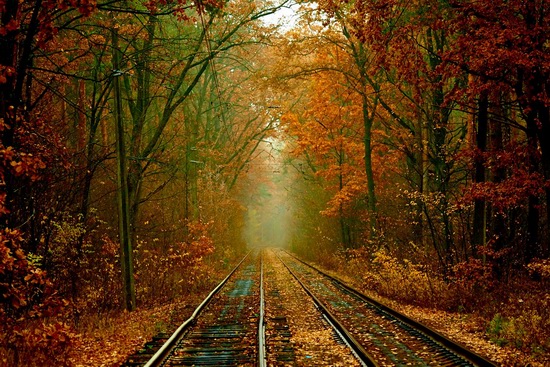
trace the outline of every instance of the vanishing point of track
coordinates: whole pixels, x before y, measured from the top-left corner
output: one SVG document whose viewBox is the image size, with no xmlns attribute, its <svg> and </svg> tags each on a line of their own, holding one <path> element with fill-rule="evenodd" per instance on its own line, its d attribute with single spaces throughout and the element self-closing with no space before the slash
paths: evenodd
<svg viewBox="0 0 550 367">
<path fill-rule="evenodd" d="M 328 359 L 326 354 L 316 363 L 326 365 L 398 366 L 495 366 L 493 363 L 457 344 L 425 326 L 365 296 L 338 280 L 281 250 L 264 249 L 250 252 L 226 278 L 214 289 L 189 318 L 171 335 L 159 335 L 146 345 L 144 349 L 129 358 L 124 366 L 143 366 L 147 367 L 170 366 L 289 366 L 316 365 L 315 359 L 307 359 L 327 348 L 335 350 Z M 292 318 L 307 317 L 307 324 L 317 324 L 330 329 L 331 338 L 321 341 L 322 346 L 304 352 L 304 343 L 295 340 L 299 323 Z M 289 310 L 287 289 L 293 281 L 295 289 L 303 288 L 302 293 L 292 293 L 292 299 L 298 298 L 304 310 L 313 303 L 318 311 L 308 314 Z M 336 348 L 343 348 L 353 361 L 346 360 L 338 361 L 332 359 L 344 354 Z M 287 272 L 274 279 L 274 268 Z"/>
</svg>

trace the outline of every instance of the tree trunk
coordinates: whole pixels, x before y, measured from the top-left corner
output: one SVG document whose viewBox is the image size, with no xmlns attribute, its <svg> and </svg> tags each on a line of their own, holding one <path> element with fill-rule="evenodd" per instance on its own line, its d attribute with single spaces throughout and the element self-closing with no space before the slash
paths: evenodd
<svg viewBox="0 0 550 367">
<path fill-rule="evenodd" d="M 130 228 L 130 218 L 128 196 L 128 185 L 126 165 L 126 155 L 122 109 L 122 101 L 120 83 L 120 53 L 118 47 L 118 34 L 115 27 L 112 31 L 113 59 L 113 64 L 114 72 L 113 76 L 115 108 L 116 140 L 118 195 L 119 215 L 119 225 L 121 249 L 121 257 L 124 303 L 127 310 L 131 311 L 135 310 L 136 304 L 134 282 L 132 254 L 132 248 Z"/>
<path fill-rule="evenodd" d="M 498 99 L 492 101 L 491 117 L 489 123 L 490 149 L 495 157 L 504 150 L 503 141 L 502 123 L 492 116 L 498 116 L 502 115 L 501 106 L 501 101 Z M 506 215 L 502 209 L 497 211 L 493 208 L 490 218 L 490 223 L 491 235 L 493 242 L 493 247 L 497 252 L 503 250 L 506 246 L 507 242 Z M 505 272 L 506 263 L 504 254 L 497 254 L 496 263 L 496 272 L 497 278 L 501 278 Z M 506 178 L 506 168 L 499 167 L 492 172 L 492 182 L 498 185 Z"/>
<path fill-rule="evenodd" d="M 424 164 L 425 160 L 424 153 L 424 129 L 421 117 L 419 117 L 415 123 L 414 132 L 414 143 L 411 155 L 411 162 L 410 166 L 411 174 L 411 184 L 413 191 L 415 191 L 417 195 L 415 199 L 414 198 L 416 204 L 412 212 L 414 222 L 413 229 L 413 238 L 415 243 L 420 244 L 424 247 L 424 203 L 422 196 L 424 193 Z"/>
<path fill-rule="evenodd" d="M 485 199 L 475 199 L 474 204 L 473 232 L 472 237 L 472 252 L 475 257 L 477 254 L 477 247 L 486 245 L 486 239 L 487 211 Z M 476 136 L 476 147 L 479 153 L 482 154 L 486 152 L 487 148 L 488 111 L 488 97 L 486 93 L 482 93 L 479 98 L 478 105 L 478 112 Z M 486 175 L 483 157 L 476 157 L 475 168 L 475 174 L 474 183 L 483 183 L 486 179 Z"/>
<path fill-rule="evenodd" d="M 546 180 L 550 180 L 550 108 L 542 102 L 537 102 L 538 118 L 540 125 L 538 132 L 540 145 L 542 156 L 542 164 L 544 176 Z M 528 262 L 538 255 L 539 252 L 541 257 L 547 258 L 550 254 L 550 236 L 546 236 L 542 245 L 542 251 L 537 251 L 539 247 L 533 243 L 526 253 Z M 550 189 L 547 185 L 545 189 L 546 205 L 546 215 L 547 231 L 550 227 Z"/>
<path fill-rule="evenodd" d="M 372 166 L 372 130 L 374 115 L 374 111 L 369 117 L 368 102 L 365 88 L 363 88 L 362 99 L 362 106 L 364 129 L 364 148 L 365 156 L 364 160 L 365 164 L 365 169 L 367 181 L 367 206 L 370 218 L 369 229 L 369 238 L 373 240 L 376 232 L 377 214 L 374 176 Z"/>
</svg>

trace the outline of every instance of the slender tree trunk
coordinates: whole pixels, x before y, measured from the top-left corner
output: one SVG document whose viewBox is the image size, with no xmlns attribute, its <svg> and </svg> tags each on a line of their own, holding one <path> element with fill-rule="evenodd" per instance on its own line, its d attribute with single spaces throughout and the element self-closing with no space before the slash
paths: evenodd
<svg viewBox="0 0 550 367">
<path fill-rule="evenodd" d="M 434 169 L 434 175 L 435 191 L 440 195 L 438 208 L 441 216 L 443 235 L 443 245 L 445 256 L 446 266 L 453 265 L 453 253 L 454 244 L 452 224 L 448 212 L 449 207 L 448 198 L 449 193 L 448 191 L 449 169 L 447 159 L 446 146 L 448 117 L 449 117 L 447 108 L 443 107 L 444 99 L 444 94 L 443 89 L 440 85 L 434 92 L 433 99 L 433 105 L 435 109 L 432 122 L 433 130 L 433 148 L 432 161 Z"/>
<path fill-rule="evenodd" d="M 421 127 L 422 145 L 422 160 L 423 164 L 422 181 L 422 194 L 425 197 L 430 193 L 430 186 L 429 163 L 429 138 L 430 134 L 428 130 L 430 128 L 428 123 L 424 123 Z M 422 208 L 424 223 L 429 221 L 429 215 L 426 204 L 424 203 L 424 199 L 422 203 Z M 424 234 L 423 241 L 423 246 L 426 250 L 429 246 L 428 241 L 428 236 Z M 433 228 L 430 228 L 430 232 L 432 235 L 432 239 L 435 240 Z"/>
<path fill-rule="evenodd" d="M 542 156 L 542 164 L 544 176 L 546 180 L 550 180 L 550 108 L 540 101 L 538 104 L 538 119 L 540 124 L 539 133 L 539 140 Z M 531 244 L 526 254 L 527 256 L 526 261 L 530 261 L 540 253 L 540 257 L 548 257 L 550 254 L 550 236 L 546 236 L 542 245 L 542 251 L 538 251 L 538 244 L 532 243 Z M 547 185 L 545 189 L 546 209 L 546 218 L 547 228 L 550 228 L 550 189 Z"/>
<path fill-rule="evenodd" d="M 126 75 L 124 77 L 126 95 L 127 93 L 132 119 L 132 130 L 129 145 L 129 153 L 132 158 L 129 162 L 128 181 L 129 210 L 130 214 L 130 228 L 132 240 L 136 238 L 137 223 L 139 216 L 139 210 L 141 202 L 141 193 L 144 171 L 142 158 L 146 158 L 143 154 L 143 134 L 151 101 L 151 78 L 150 61 L 154 43 L 157 21 L 155 15 L 150 15 L 147 19 L 147 23 L 145 27 L 146 32 L 146 36 L 142 43 L 140 40 L 135 40 L 136 55 L 135 72 L 135 77 L 137 85 L 135 99 L 131 98 L 133 89 L 130 82 L 130 77 Z"/>
<path fill-rule="evenodd" d="M 78 115 L 76 128 L 77 134 L 77 139 L 76 143 L 77 151 L 78 152 L 83 154 L 86 146 L 86 109 L 86 95 L 85 80 L 78 80 Z"/>
<path fill-rule="evenodd" d="M 114 80 L 113 79 L 114 89 L 116 137 L 117 165 L 118 191 L 117 189 L 119 210 L 119 225 L 121 249 L 121 257 L 124 303 L 127 310 L 131 311 L 135 310 L 136 304 L 134 283 L 131 236 L 130 229 L 130 218 L 128 196 L 128 187 L 124 132 L 122 109 L 122 102 L 120 82 L 120 53 L 118 47 L 118 32 L 116 28 L 111 31 L 112 33 Z"/>
<path fill-rule="evenodd" d="M 413 229 L 413 235 L 414 241 L 418 244 L 424 244 L 424 204 L 422 198 L 424 191 L 424 157 L 423 124 L 421 118 L 418 118 L 415 123 L 414 132 L 414 147 L 412 152 L 411 163 L 412 188 L 416 192 L 417 196 L 415 199 L 416 204 L 414 209 L 413 218 L 414 222 Z"/>
<path fill-rule="evenodd" d="M 448 201 L 449 191 L 449 164 L 447 161 L 447 151 L 448 125 L 450 114 L 450 109 L 445 104 L 445 93 L 441 76 L 436 76 L 432 82 L 436 85 L 431 98 L 432 101 L 433 111 L 429 119 L 430 129 L 434 135 L 429 139 L 432 152 L 431 157 L 431 161 L 434 171 L 434 191 L 440 195 L 438 209 L 441 215 L 443 238 L 443 249 L 445 253 L 445 271 L 453 262 L 454 239 L 451 219 L 448 213 L 449 205 Z M 446 42 L 443 32 L 428 28 L 426 32 L 426 45 L 428 52 L 430 69 L 435 70 L 441 64 L 441 60 L 439 56 L 444 50 Z"/>
<path fill-rule="evenodd" d="M 490 225 L 493 242 L 493 246 L 496 251 L 499 251 L 505 248 L 507 242 L 506 219 L 506 214 L 501 210 L 498 211 L 493 208 L 490 219 Z M 494 156 L 498 154 L 504 150 L 503 143 L 503 139 L 502 124 L 496 119 L 491 117 L 489 120 L 489 135 L 490 139 L 489 144 Z M 492 181 L 498 185 L 506 178 L 506 171 L 504 167 L 499 167 L 492 172 Z M 504 273 L 506 263 L 504 256 L 497 256 L 496 263 L 496 271 L 497 278 L 501 278 Z M 498 116 L 502 114 L 501 107 L 501 103 L 498 99 L 492 102 L 493 109 L 491 115 L 492 116 Z"/>
<path fill-rule="evenodd" d="M 474 256 L 476 256 L 478 247 L 486 245 L 487 209 L 485 199 L 475 199 L 474 204 L 473 226 L 472 243 L 472 252 Z M 488 114 L 488 98 L 487 93 L 482 93 L 479 98 L 478 106 L 476 140 L 476 146 L 478 153 L 482 154 L 486 152 L 487 148 Z M 475 164 L 475 174 L 474 183 L 483 183 L 486 179 L 486 175 L 484 163 L 482 157 L 477 157 Z"/>
<path fill-rule="evenodd" d="M 360 41 L 355 41 L 351 36 L 346 27 L 343 27 L 344 36 L 349 40 L 353 55 L 360 79 L 360 83 L 362 103 L 362 115 L 364 131 L 363 135 L 364 151 L 364 158 L 365 170 L 367 181 L 367 207 L 369 214 L 369 239 L 374 239 L 377 227 L 377 209 L 374 176 L 372 166 L 372 130 L 375 112 L 378 102 L 378 96 L 374 97 L 373 101 L 369 101 L 367 87 L 375 83 L 369 77 L 367 69 L 367 55 L 364 44 Z M 369 102 L 372 102 L 372 107 L 369 115 Z M 378 92 L 379 88 L 372 87 Z"/>
<path fill-rule="evenodd" d="M 537 122 L 536 131 L 541 154 L 542 172 L 545 179 L 550 181 L 550 108 L 548 105 L 548 99 L 550 96 L 550 73 L 540 64 L 523 80 L 524 74 L 522 69 L 519 69 L 518 78 L 518 96 L 522 97 L 524 92 L 528 93 L 531 100 L 527 109 L 530 111 L 535 111 Z M 538 9 L 538 3 L 533 0 L 528 0 L 526 3 L 526 11 L 523 15 L 525 21 L 529 28 L 532 29 L 545 26 L 547 21 L 543 15 L 543 11 Z M 540 252 L 540 256 L 548 257 L 550 248 L 550 236 L 546 235 L 542 244 L 539 244 L 540 239 L 537 238 L 537 243 L 531 242 L 526 252 L 526 261 L 530 261 L 534 257 Z M 539 36 L 538 32 L 533 32 L 531 38 L 532 44 L 535 50 L 541 53 L 546 51 L 548 43 L 548 38 Z M 546 218 L 547 230 L 550 230 L 550 188 L 547 184 L 545 188 L 546 206 Z M 525 87 L 524 91 L 521 87 Z"/>
<path fill-rule="evenodd" d="M 362 106 L 364 129 L 364 148 L 365 156 L 364 160 L 365 164 L 365 169 L 367 181 L 367 206 L 370 218 L 369 229 L 369 235 L 371 240 L 374 239 L 376 230 L 377 214 L 374 176 L 372 166 L 372 130 L 374 113 L 369 117 L 367 93 L 363 88 L 362 99 Z"/>
<path fill-rule="evenodd" d="M 345 215 L 342 204 L 339 204 L 339 220 L 341 235 L 341 240 L 344 248 L 351 248 L 348 224 L 347 225 Z M 342 166 L 344 162 L 344 153 L 342 149 L 338 153 L 339 175 L 338 173 L 339 192 L 342 192 L 344 185 L 344 179 L 342 171 Z"/>
</svg>

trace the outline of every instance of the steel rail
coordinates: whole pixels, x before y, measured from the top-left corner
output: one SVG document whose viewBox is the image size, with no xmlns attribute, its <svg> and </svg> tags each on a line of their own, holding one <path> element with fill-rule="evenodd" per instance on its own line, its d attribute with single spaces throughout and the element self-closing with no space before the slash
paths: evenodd
<svg viewBox="0 0 550 367">
<path fill-rule="evenodd" d="M 265 302 L 264 298 L 263 275 L 263 250 L 260 255 L 260 309 L 258 327 L 258 367 L 266 367 L 267 365 L 266 351 L 265 328 Z"/>
<path fill-rule="evenodd" d="M 358 297 L 364 301 L 373 305 L 386 312 L 407 325 L 422 332 L 437 342 L 476 365 L 480 367 L 498 367 L 495 363 L 479 355 L 468 349 L 463 345 L 450 339 L 431 328 L 391 308 L 360 292 L 354 288 L 348 285 L 341 280 L 328 274 L 285 250 L 282 250 L 296 260 L 321 274 L 344 289 L 350 294 Z"/>
<path fill-rule="evenodd" d="M 182 337 L 187 328 L 194 322 L 200 313 L 208 304 L 211 300 L 227 282 L 232 275 L 234 274 L 251 252 L 250 250 L 230 273 L 216 286 L 195 310 L 191 316 L 184 322 L 180 326 L 151 358 L 143 367 L 158 367 L 162 364 Z"/>
<path fill-rule="evenodd" d="M 280 258 L 279 254 L 276 254 L 279 260 L 296 280 L 311 298 L 324 317 L 328 320 L 330 325 L 334 328 L 337 333 L 350 348 L 361 363 L 369 367 L 379 367 L 379 364 L 374 359 L 340 322 L 336 318 L 328 309 L 306 286 L 298 277 L 294 271 Z"/>
</svg>

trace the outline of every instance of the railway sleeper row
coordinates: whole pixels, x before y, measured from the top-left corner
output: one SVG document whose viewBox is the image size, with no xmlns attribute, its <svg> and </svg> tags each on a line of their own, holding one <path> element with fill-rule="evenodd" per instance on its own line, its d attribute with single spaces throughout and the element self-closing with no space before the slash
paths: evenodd
<svg viewBox="0 0 550 367">
<path fill-rule="evenodd" d="M 280 253 L 290 270 L 297 274 L 304 287 L 308 288 L 333 316 L 339 320 L 344 328 L 367 350 L 373 361 L 373 365 L 392 366 L 495 366 L 492 362 L 447 339 L 440 334 L 373 300 L 344 284 L 340 281 L 304 262 L 286 253 Z"/>
<path fill-rule="evenodd" d="M 454 343 L 426 333 L 427 328 L 373 301 L 341 282 L 288 254 L 268 249 L 248 254 L 235 269 L 210 294 L 189 319 L 173 335 L 159 334 L 125 362 L 124 367 L 229 366 L 293 366 L 312 365 L 413 366 L 468 366 L 493 367 L 493 363 L 461 347 L 454 348 Z M 322 328 L 330 328 L 330 337 L 312 348 L 310 354 L 296 335 L 304 332 L 299 328 L 309 328 L 314 323 L 316 328 L 306 332 L 323 333 Z M 299 300 L 298 306 L 289 306 L 289 299 Z M 315 306 L 305 300 L 308 296 L 314 301 Z M 317 310 L 315 315 L 310 311 L 305 311 L 308 307 Z"/>
</svg>

